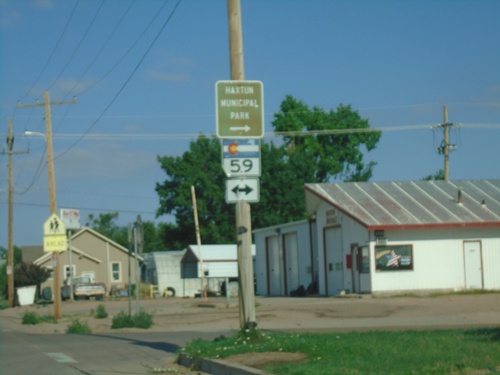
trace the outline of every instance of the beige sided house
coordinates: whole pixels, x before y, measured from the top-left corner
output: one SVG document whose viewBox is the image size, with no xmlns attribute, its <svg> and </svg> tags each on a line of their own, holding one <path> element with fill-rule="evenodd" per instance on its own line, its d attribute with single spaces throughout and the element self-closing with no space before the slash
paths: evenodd
<svg viewBox="0 0 500 375">
<path fill-rule="evenodd" d="M 108 295 L 111 290 L 127 290 L 129 262 L 128 257 L 128 249 L 120 245 L 88 227 L 85 227 L 80 230 L 71 236 L 72 260 L 73 276 L 88 275 L 95 281 L 105 283 Z M 70 266 L 69 251 L 59 253 L 59 270 L 61 283 L 70 275 Z M 32 262 L 35 264 L 51 269 L 53 268 L 51 260 L 51 253 L 44 253 Z M 135 265 L 134 258 L 131 256 L 131 284 L 135 284 Z M 49 279 L 42 285 L 42 289 L 47 286 L 53 288 L 53 279 Z M 139 263 L 142 264 L 143 258 L 139 257 Z"/>
</svg>

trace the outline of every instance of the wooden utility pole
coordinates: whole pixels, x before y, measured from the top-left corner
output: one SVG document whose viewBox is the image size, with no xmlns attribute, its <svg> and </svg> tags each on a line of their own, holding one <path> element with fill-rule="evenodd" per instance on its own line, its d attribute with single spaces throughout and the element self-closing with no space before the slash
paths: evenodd
<svg viewBox="0 0 500 375">
<path fill-rule="evenodd" d="M 191 186 L 191 190 L 193 206 L 195 226 L 196 236 L 199 255 L 200 261 L 200 265 L 202 276 L 202 292 L 204 300 L 207 301 L 207 291 L 205 273 L 202 254 L 201 245 L 201 239 L 199 225 L 197 210 L 196 194 L 194 186 Z M 226 288 L 227 291 L 227 285 Z"/>
<path fill-rule="evenodd" d="M 443 106 L 444 124 L 443 123 L 444 129 L 444 151 L 443 149 L 444 157 L 444 180 L 447 181 L 449 180 L 449 149 L 448 145 L 449 141 L 449 133 L 448 118 L 447 105 Z"/>
<path fill-rule="evenodd" d="M 439 154 L 444 154 L 444 180 L 447 181 L 449 180 L 449 152 L 455 150 L 456 145 L 449 143 L 449 128 L 456 125 L 453 123 L 448 123 L 448 116 L 447 105 L 443 106 L 443 111 L 444 123 L 437 126 L 444 128 L 443 129 L 443 139 L 442 143 L 438 149 Z"/>
<path fill-rule="evenodd" d="M 253 275 L 253 267 L 251 249 L 252 241 L 251 216 L 250 203 L 239 201 L 236 204 L 236 224 L 238 255 L 239 285 L 239 296 L 240 328 L 252 328 L 256 327 L 254 286 Z M 245 80 L 244 67 L 243 40 L 242 35 L 241 10 L 240 0 L 228 0 L 228 24 L 229 28 L 230 62 L 231 80 Z"/>
<path fill-rule="evenodd" d="M 51 105 L 70 104 L 75 104 L 76 100 L 61 102 L 50 102 L 49 92 L 44 92 L 44 102 L 40 103 L 21 105 L 16 106 L 19 108 L 23 108 L 37 106 L 45 106 L 45 115 L 46 131 L 45 138 L 47 149 L 47 159 L 48 179 L 49 189 L 50 213 L 56 215 L 57 208 L 56 201 L 55 173 L 54 168 L 53 146 L 52 139 L 51 110 Z M 54 278 L 53 288 L 54 306 L 54 319 L 61 319 L 61 302 L 59 264 L 59 252 L 53 252 L 52 257 L 54 264 L 53 268 Z"/>
<path fill-rule="evenodd" d="M 6 152 L 8 155 L 8 241 L 7 262 L 7 266 L 6 270 L 8 282 L 8 301 L 9 307 L 14 307 L 14 259 L 13 236 L 13 181 L 12 158 L 13 154 L 27 153 L 27 151 L 21 152 L 14 152 L 13 149 L 14 139 L 12 127 L 12 121 L 9 117 L 8 122 L 8 130 L 7 141 L 8 151 Z M 5 152 L 1 153 L 5 155 Z"/>
</svg>

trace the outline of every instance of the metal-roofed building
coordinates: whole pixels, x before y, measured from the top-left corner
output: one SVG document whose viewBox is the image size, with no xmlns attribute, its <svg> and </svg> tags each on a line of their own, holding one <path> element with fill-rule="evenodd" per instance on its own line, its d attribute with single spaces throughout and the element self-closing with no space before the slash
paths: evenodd
<svg viewBox="0 0 500 375">
<path fill-rule="evenodd" d="M 373 293 L 444 290 L 483 289 L 500 289 L 500 180 L 462 180 L 458 181 L 416 181 L 394 182 L 328 183 L 305 185 L 307 211 L 316 217 L 317 228 L 319 293 L 329 295 L 336 295 L 344 292 Z"/>
</svg>

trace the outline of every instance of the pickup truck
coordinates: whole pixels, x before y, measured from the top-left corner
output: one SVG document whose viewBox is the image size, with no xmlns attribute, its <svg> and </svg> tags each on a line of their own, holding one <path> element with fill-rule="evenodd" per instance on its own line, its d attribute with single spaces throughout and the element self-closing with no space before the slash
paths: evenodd
<svg viewBox="0 0 500 375">
<path fill-rule="evenodd" d="M 63 301 L 71 298 L 71 293 L 73 293 L 74 299 L 89 299 L 93 297 L 100 300 L 103 299 L 106 293 L 106 287 L 104 283 L 100 282 L 93 282 L 91 278 L 87 276 L 74 276 L 73 279 L 72 288 L 69 284 L 69 280 L 67 279 L 64 284 L 61 290 L 61 296 Z"/>
</svg>

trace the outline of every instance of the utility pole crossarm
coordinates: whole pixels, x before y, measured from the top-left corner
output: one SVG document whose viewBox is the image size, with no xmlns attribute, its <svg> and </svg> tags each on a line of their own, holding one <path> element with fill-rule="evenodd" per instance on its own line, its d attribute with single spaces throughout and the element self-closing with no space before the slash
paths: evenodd
<svg viewBox="0 0 500 375">
<path fill-rule="evenodd" d="M 67 101 L 48 102 L 48 103 L 44 101 L 45 102 L 40 102 L 28 104 L 19 104 L 19 102 L 16 106 L 16 108 L 20 109 L 25 108 L 41 106 L 44 106 L 48 104 L 51 105 L 56 105 L 71 104 L 75 104 L 77 103 L 77 99 L 75 97 L 73 100 Z"/>
</svg>

